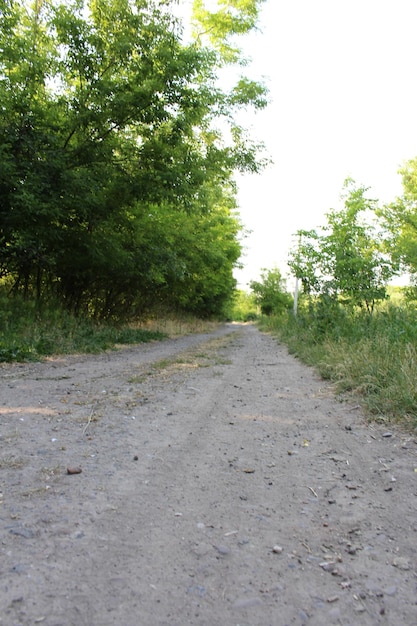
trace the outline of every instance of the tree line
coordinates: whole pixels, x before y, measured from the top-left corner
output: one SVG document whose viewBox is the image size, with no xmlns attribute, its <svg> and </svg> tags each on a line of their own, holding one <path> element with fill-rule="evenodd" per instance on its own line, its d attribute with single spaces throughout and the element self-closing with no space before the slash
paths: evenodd
<svg viewBox="0 0 417 626">
<path fill-rule="evenodd" d="M 320 296 L 321 300 L 361 308 L 370 314 L 374 310 L 375 304 L 387 298 L 387 286 L 396 275 L 409 274 L 410 284 L 405 293 L 411 301 L 417 299 L 417 159 L 411 159 L 401 169 L 404 195 L 383 206 L 369 196 L 369 188 L 357 184 L 350 178 L 345 181 L 341 197 L 343 204 L 342 208 L 330 210 L 326 215 L 328 221 L 319 229 L 297 231 L 296 241 L 290 253 L 289 265 L 296 277 L 301 280 L 303 292 L 308 298 Z"/>
<path fill-rule="evenodd" d="M 341 207 L 326 212 L 326 222 L 320 227 L 310 230 L 299 230 L 294 236 L 294 243 L 289 253 L 288 265 L 300 285 L 300 293 L 311 314 L 327 309 L 326 319 L 342 307 L 371 314 L 377 303 L 388 299 L 388 288 L 393 278 L 404 273 L 409 276 L 409 284 L 404 293 L 409 303 L 417 300 L 417 158 L 406 162 L 400 171 L 403 184 L 403 195 L 392 202 L 383 206 L 369 195 L 370 189 L 357 183 L 351 178 L 346 179 L 341 196 Z M 250 285 L 255 302 L 265 315 L 277 315 L 289 309 L 294 303 L 287 289 L 287 283 L 279 268 L 263 269 L 260 281 L 251 281 Z"/>
<path fill-rule="evenodd" d="M 245 59 L 237 44 L 238 37 L 255 28 L 262 0 L 227 0 L 210 12 L 202 0 L 193 2 L 192 37 L 184 38 L 185 19 L 178 17 L 176 0 L 33 0 L 0 0 L 0 281 L 12 292 L 42 301 L 54 300 L 76 313 L 88 313 L 99 319 L 139 315 L 159 307 L 187 311 L 204 316 L 221 314 L 234 291 L 233 268 L 240 262 L 242 229 L 236 199 L 235 171 L 257 172 L 263 167 L 262 146 L 253 141 L 236 121 L 237 112 L 246 107 L 263 108 L 267 103 L 266 87 L 236 72 L 236 80 L 225 88 L 217 78 L 224 66 L 243 67 Z"/>
</svg>

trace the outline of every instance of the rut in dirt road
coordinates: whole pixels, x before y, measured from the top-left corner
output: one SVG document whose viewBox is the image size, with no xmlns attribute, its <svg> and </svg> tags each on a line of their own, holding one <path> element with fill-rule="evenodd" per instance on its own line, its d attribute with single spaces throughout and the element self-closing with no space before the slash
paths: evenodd
<svg viewBox="0 0 417 626">
<path fill-rule="evenodd" d="M 380 625 L 411 626 L 417 624 L 417 437 L 382 425 L 367 424 L 356 405 L 336 401 L 329 386 L 287 353 L 286 348 L 251 325 L 229 324 L 211 334 L 181 338 L 92 357 L 56 359 L 41 364 L 2 367 L 0 411 L 1 479 L 0 625 L 91 626 L 192 626 Z M 83 470 L 77 475 L 66 474 L 72 466 Z"/>
</svg>

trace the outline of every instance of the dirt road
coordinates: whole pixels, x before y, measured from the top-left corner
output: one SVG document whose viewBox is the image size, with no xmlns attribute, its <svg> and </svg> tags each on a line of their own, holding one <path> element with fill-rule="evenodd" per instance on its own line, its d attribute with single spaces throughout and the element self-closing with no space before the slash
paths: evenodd
<svg viewBox="0 0 417 626">
<path fill-rule="evenodd" d="M 66 357 L 35 364 L 9 365 L 1 367 L 0 398 L 0 625 L 91 626 L 192 626 L 381 625 L 412 626 L 417 625 L 417 437 L 384 425 L 367 424 L 356 405 L 335 401 L 330 387 L 254 326 L 229 324 L 208 335 L 196 335 L 125 349 L 99 356 Z"/>
</svg>

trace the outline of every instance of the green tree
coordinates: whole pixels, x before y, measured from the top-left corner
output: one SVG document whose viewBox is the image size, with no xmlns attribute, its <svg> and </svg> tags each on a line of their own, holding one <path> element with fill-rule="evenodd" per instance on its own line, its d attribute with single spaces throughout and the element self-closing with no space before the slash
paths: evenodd
<svg viewBox="0 0 417 626">
<path fill-rule="evenodd" d="M 402 271 L 410 273 L 414 283 L 417 283 L 417 157 L 407 162 L 400 170 L 402 177 L 403 195 L 381 209 L 380 212 L 387 230 L 386 243 L 387 250 Z"/>
<path fill-rule="evenodd" d="M 332 210 L 327 213 L 327 223 L 322 229 L 322 233 L 299 231 L 299 245 L 291 251 L 289 264 L 296 276 L 302 280 L 307 293 L 315 293 L 343 303 L 366 308 L 368 312 L 372 311 L 376 301 L 386 298 L 386 285 L 395 272 L 395 267 L 388 255 L 384 254 L 383 231 L 378 225 L 376 218 L 377 202 L 366 197 L 367 188 L 356 185 L 352 179 L 346 179 L 342 196 L 344 206 L 338 210 Z"/>
<path fill-rule="evenodd" d="M 322 252 L 321 250 L 322 240 L 319 234 L 314 230 L 307 231 L 303 230 L 299 230 L 296 235 L 296 242 L 290 251 L 288 265 L 292 270 L 296 278 L 301 280 L 303 293 L 309 295 L 319 293 L 321 288 L 322 280 L 322 276 L 320 270 L 320 266 L 322 258 Z"/>
<path fill-rule="evenodd" d="M 261 273 L 261 281 L 250 281 L 250 287 L 255 297 L 255 302 L 260 306 L 262 314 L 269 315 L 279 315 L 292 306 L 292 296 L 287 292 L 286 283 L 278 267 L 271 270 L 263 269 Z"/>
<path fill-rule="evenodd" d="M 206 313 L 219 311 L 235 287 L 232 272 L 241 250 L 238 241 L 240 225 L 236 217 L 234 171 L 258 171 L 262 166 L 258 147 L 234 122 L 234 113 L 243 106 L 265 107 L 265 87 L 242 78 L 225 90 L 218 86 L 217 70 L 225 64 L 239 62 L 239 53 L 228 59 L 212 45 L 206 45 L 202 37 L 184 44 L 181 25 L 171 9 L 176 1 L 132 0 L 69 0 L 65 2 L 36 0 L 31 7 L 25 0 L 5 3 L 0 15 L 0 108 L 0 273 L 12 282 L 14 290 L 39 297 L 57 296 L 69 307 L 77 311 L 86 310 L 104 316 L 135 306 L 144 309 L 169 294 L 173 301 Z M 217 42 L 252 28 L 256 22 L 244 19 L 239 30 L 234 21 L 260 4 L 256 1 L 232 4 L 234 19 L 219 31 Z M 177 238 L 175 228 L 182 223 L 187 236 Z M 164 217 L 155 229 L 155 215 Z M 231 132 L 218 130 L 226 125 Z"/>
<path fill-rule="evenodd" d="M 233 301 L 228 312 L 228 318 L 236 321 L 247 322 L 256 320 L 258 316 L 258 306 L 255 301 L 255 295 L 251 292 L 239 289 L 235 292 Z"/>
</svg>

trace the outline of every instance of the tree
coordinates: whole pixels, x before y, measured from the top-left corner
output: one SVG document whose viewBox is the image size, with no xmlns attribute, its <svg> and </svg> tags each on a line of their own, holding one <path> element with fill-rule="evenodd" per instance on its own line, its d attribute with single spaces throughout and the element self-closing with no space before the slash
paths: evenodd
<svg viewBox="0 0 417 626">
<path fill-rule="evenodd" d="M 228 58 L 212 45 L 204 45 L 204 36 L 184 44 L 181 24 L 171 10 L 176 0 L 89 0 L 69 0 L 65 2 L 35 0 L 32 7 L 24 0 L 3 3 L 5 10 L 0 13 L 0 102 L 2 109 L 0 129 L 0 271 L 15 290 L 45 298 L 52 295 L 76 311 L 86 310 L 102 316 L 136 305 L 144 310 L 152 299 L 170 293 L 173 301 L 206 312 L 219 311 L 235 287 L 232 272 L 240 253 L 238 238 L 240 226 L 234 215 L 236 208 L 233 172 L 260 170 L 259 148 L 234 122 L 234 113 L 243 106 L 265 107 L 264 86 L 241 78 L 227 90 L 218 87 L 217 70 L 226 64 L 240 62 L 239 52 Z M 218 31 L 216 45 L 252 27 L 259 1 L 230 2 L 233 19 Z M 187 237 L 174 237 L 172 231 L 178 223 L 184 223 Z M 164 217 L 155 231 L 155 215 Z M 218 130 L 226 124 L 231 132 Z M 216 234 L 209 240 L 205 233 Z"/>
<path fill-rule="evenodd" d="M 299 230 L 296 235 L 296 243 L 293 247 L 290 252 L 288 264 L 292 270 L 296 278 L 301 280 L 303 293 L 309 295 L 320 292 L 322 279 L 320 271 L 320 266 L 322 255 L 321 247 L 322 243 L 320 235 L 314 230 L 307 231 L 303 230 Z"/>
<path fill-rule="evenodd" d="M 386 297 L 386 285 L 396 270 L 391 260 L 384 252 L 382 228 L 378 228 L 376 220 L 377 202 L 366 197 L 367 188 L 356 185 L 352 179 L 346 179 L 342 196 L 344 206 L 338 210 L 332 210 L 327 213 L 327 224 L 322 228 L 322 233 L 299 231 L 299 245 L 291 252 L 289 264 L 297 277 L 302 280 L 308 294 L 314 292 L 340 302 L 354 306 L 364 307 L 370 313 L 373 309 L 375 302 Z"/>
<path fill-rule="evenodd" d="M 386 246 L 387 250 L 400 270 L 410 273 L 413 281 L 417 282 L 417 157 L 407 162 L 400 170 L 402 177 L 403 195 L 381 209 L 379 213 L 383 219 L 387 231 Z"/>
<path fill-rule="evenodd" d="M 283 278 L 279 269 L 275 268 L 271 270 L 263 269 L 261 273 L 261 281 L 250 281 L 250 287 L 255 296 L 255 302 L 260 306 L 262 314 L 269 315 L 279 315 L 292 306 L 292 298 L 286 290 L 286 282 Z"/>
</svg>

